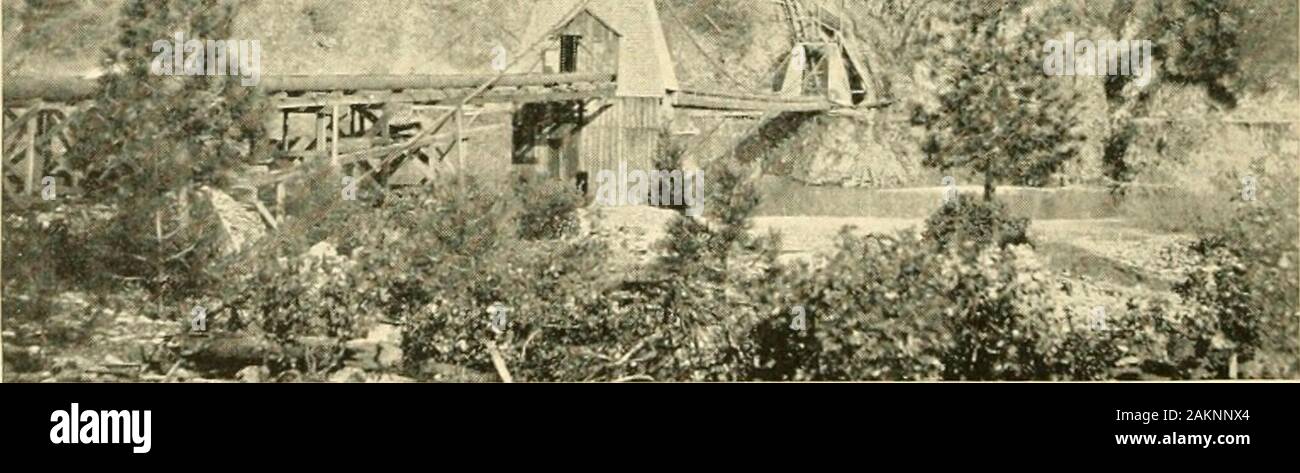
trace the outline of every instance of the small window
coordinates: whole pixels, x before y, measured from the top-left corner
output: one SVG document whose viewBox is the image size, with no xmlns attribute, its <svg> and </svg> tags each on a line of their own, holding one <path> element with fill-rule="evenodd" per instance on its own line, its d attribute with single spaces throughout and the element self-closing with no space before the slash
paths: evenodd
<svg viewBox="0 0 1300 473">
<path fill-rule="evenodd" d="M 577 72 L 578 68 L 577 59 L 578 61 L 578 52 L 581 42 L 581 35 L 563 35 L 561 38 L 560 73 L 568 73 Z"/>
</svg>

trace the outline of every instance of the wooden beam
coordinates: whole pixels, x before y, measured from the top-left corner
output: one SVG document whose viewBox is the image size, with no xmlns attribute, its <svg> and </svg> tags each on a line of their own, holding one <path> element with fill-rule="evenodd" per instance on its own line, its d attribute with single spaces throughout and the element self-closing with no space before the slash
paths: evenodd
<svg viewBox="0 0 1300 473">
<path fill-rule="evenodd" d="M 277 210 L 280 219 L 283 219 L 286 214 L 286 200 L 287 194 L 285 184 L 284 182 L 277 182 L 275 185 L 275 202 Z"/>
<path fill-rule="evenodd" d="M 324 113 L 318 112 L 316 115 L 316 119 L 315 140 L 313 149 L 317 151 L 322 151 L 327 150 L 328 131 L 328 127 L 330 116 Z"/>
<path fill-rule="evenodd" d="M 53 157 L 54 145 L 54 140 L 63 140 L 65 144 L 70 146 L 70 144 L 63 134 L 69 125 L 70 121 L 65 118 L 50 127 L 47 120 L 44 124 L 43 129 L 38 139 L 37 147 L 42 147 L 49 144 L 50 156 Z"/>
<path fill-rule="evenodd" d="M 330 162 L 332 167 L 338 167 L 339 151 L 339 106 L 335 105 L 332 109 L 331 118 L 331 131 L 332 135 L 330 151 Z"/>
<path fill-rule="evenodd" d="M 465 157 L 463 137 L 464 125 L 464 117 L 463 108 L 458 107 L 455 112 L 456 114 L 456 122 L 455 141 L 454 145 L 457 151 L 458 171 L 463 174 L 465 171 Z"/>
<path fill-rule="evenodd" d="M 37 141 L 39 133 L 39 119 L 32 118 L 26 121 L 26 136 L 25 140 L 27 144 L 26 148 L 25 163 L 25 193 L 31 195 L 35 193 L 36 187 L 36 183 L 40 178 L 39 174 L 42 172 L 40 158 L 38 151 Z M 32 107 L 31 116 L 39 115 L 41 106 L 38 102 Z"/>
<path fill-rule="evenodd" d="M 395 150 L 408 146 L 415 148 L 427 146 L 441 142 L 455 139 L 455 131 L 420 137 L 416 143 L 406 142 L 359 151 L 340 154 L 339 159 L 339 165 L 344 166 L 383 156 Z M 245 185 L 261 186 L 284 182 L 302 176 L 302 171 L 298 169 L 292 169 L 285 171 L 252 178 Z M 466 139 L 490 133 L 508 127 L 504 124 L 498 124 L 463 130 L 461 139 Z M 320 151 L 297 152 L 290 156 L 304 158 L 321 158 L 329 155 Z"/>
<path fill-rule="evenodd" d="M 26 132 L 26 124 L 40 113 L 40 106 L 30 107 L 24 110 L 23 114 L 13 119 L 6 120 L 3 141 L 6 143 L 12 143 L 17 141 L 18 137 Z M 6 108 L 6 114 L 13 115 L 12 109 Z"/>
<path fill-rule="evenodd" d="M 770 101 L 736 98 L 729 98 L 682 94 L 678 96 L 676 106 L 680 108 L 693 108 L 732 111 L 775 111 L 798 112 L 810 112 L 825 111 L 832 108 L 830 103 L 821 101 L 803 102 L 781 101 Z"/>
<path fill-rule="evenodd" d="M 290 112 L 286 110 L 282 112 L 282 134 L 281 151 L 290 151 Z"/>
</svg>

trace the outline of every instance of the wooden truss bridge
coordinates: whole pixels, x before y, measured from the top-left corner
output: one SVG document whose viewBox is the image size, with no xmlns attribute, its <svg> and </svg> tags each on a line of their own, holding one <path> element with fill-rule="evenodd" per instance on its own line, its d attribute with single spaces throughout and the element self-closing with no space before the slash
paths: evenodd
<svg viewBox="0 0 1300 473">
<path fill-rule="evenodd" d="M 654 0 L 556 0 L 557 8 L 540 7 L 529 28 L 533 46 L 521 59 L 537 61 L 531 65 L 514 65 L 499 74 L 448 75 L 263 76 L 257 86 L 273 103 L 282 125 L 274 144 L 277 152 L 253 186 L 278 185 L 300 175 L 298 165 L 307 160 L 326 160 L 352 174 L 365 173 L 385 185 L 418 183 L 439 164 L 465 167 L 465 141 L 497 132 L 511 136 L 513 165 L 533 165 L 560 178 L 576 178 L 599 169 L 651 167 L 661 133 L 679 110 L 728 113 L 745 112 L 767 116 L 822 113 L 838 109 L 880 106 L 869 71 L 859 63 L 834 23 L 819 9 L 815 20 L 793 6 L 789 11 L 796 31 L 794 44 L 769 93 L 696 90 L 679 87 Z M 4 81 L 3 187 L 8 194 L 36 194 L 44 178 L 53 177 L 74 190 L 77 176 L 61 159 L 77 133 L 65 126 L 99 94 L 95 80 L 78 78 L 6 77 Z M 476 119 L 490 108 L 511 113 L 510 125 L 476 126 Z M 391 177 L 408 164 L 418 169 L 399 183 Z"/>
</svg>

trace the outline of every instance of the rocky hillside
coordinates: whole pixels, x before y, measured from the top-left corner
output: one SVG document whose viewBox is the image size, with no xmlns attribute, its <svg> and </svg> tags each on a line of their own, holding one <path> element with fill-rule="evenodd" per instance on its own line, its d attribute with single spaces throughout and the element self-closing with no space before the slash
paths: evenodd
<svg viewBox="0 0 1300 473">
<path fill-rule="evenodd" d="M 527 0 L 486 0 L 464 1 L 418 0 L 381 0 L 364 7 L 326 0 L 245 0 L 239 2 L 240 14 L 234 29 L 237 39 L 261 40 L 264 74 L 446 73 L 488 70 L 491 50 L 498 45 L 514 49 L 533 1 Z M 4 0 L 5 73 L 81 75 L 93 70 L 103 49 L 113 46 L 116 20 L 124 0 L 94 0 L 86 2 L 40 2 Z"/>
<path fill-rule="evenodd" d="M 377 0 L 362 8 L 331 0 L 239 0 L 240 13 L 235 30 L 237 38 L 261 40 L 266 74 L 453 73 L 488 72 L 493 48 L 499 45 L 513 51 L 525 48 L 520 43 L 531 12 L 548 4 L 539 0 Z M 774 7 L 747 0 L 700 2 L 681 0 L 659 0 L 661 15 L 684 84 L 697 87 L 712 85 L 732 87 L 721 71 L 745 83 L 747 89 L 765 85 L 769 70 L 788 46 L 788 37 Z M 114 47 L 117 20 L 123 0 L 49 1 L 3 0 L 5 74 L 82 75 L 94 70 L 105 48 Z"/>
</svg>

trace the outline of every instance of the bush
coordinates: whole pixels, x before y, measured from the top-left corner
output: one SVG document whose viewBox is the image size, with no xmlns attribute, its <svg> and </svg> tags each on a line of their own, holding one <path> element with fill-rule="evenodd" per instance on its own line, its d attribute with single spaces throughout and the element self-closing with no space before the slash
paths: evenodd
<svg viewBox="0 0 1300 473">
<path fill-rule="evenodd" d="M 637 289 L 628 305 L 625 329 L 642 334 L 651 343 L 638 374 L 662 381 L 731 381 L 756 379 L 771 369 L 754 358 L 761 348 L 754 342 L 768 311 L 784 303 L 780 295 L 789 293 L 772 282 L 782 274 L 776 261 L 780 246 L 779 236 L 771 235 L 738 244 L 728 239 L 727 234 L 686 216 L 678 215 L 669 225 L 669 233 L 659 245 L 668 252 L 648 269 L 645 284 Z"/>
<path fill-rule="evenodd" d="M 1192 253 L 1201 259 L 1200 263 L 1189 271 L 1185 280 L 1175 286 L 1175 291 L 1194 305 L 1194 309 L 1207 321 L 1205 337 L 1212 339 L 1212 351 L 1207 350 L 1205 359 L 1213 363 L 1208 369 L 1220 377 L 1227 377 L 1229 360 L 1234 356 L 1242 363 L 1251 363 L 1240 374 L 1249 377 L 1295 377 L 1300 371 L 1296 365 L 1300 347 L 1296 334 L 1300 332 L 1300 314 L 1297 310 L 1297 295 L 1300 291 L 1300 270 L 1296 266 L 1300 253 L 1297 247 L 1297 221 L 1292 200 L 1240 206 L 1228 225 L 1203 234 L 1191 247 Z"/>
<path fill-rule="evenodd" d="M 1300 223 L 1296 210 L 1295 163 L 1281 154 L 1252 158 L 1248 166 L 1213 174 L 1198 193 L 1179 191 L 1126 205 L 1144 213 L 1132 214 L 1133 220 L 1160 230 L 1175 230 L 1197 234 L 1197 239 L 1188 249 L 1197 260 L 1173 289 L 1190 306 L 1187 310 L 1157 310 L 1152 317 L 1176 319 L 1192 328 L 1176 327 L 1169 330 L 1172 347 L 1162 355 L 1162 375 L 1181 378 L 1227 378 L 1233 354 L 1239 363 L 1239 377 L 1293 377 L 1300 373 L 1297 309 L 1297 298 L 1300 293 Z M 1259 176 L 1252 193 L 1245 187 L 1247 175 Z"/>
<path fill-rule="evenodd" d="M 1045 278 L 1028 251 L 994 248 L 965 248 L 959 251 L 935 253 L 911 232 L 894 237 L 870 236 L 860 238 L 844 233 L 831 265 L 817 274 L 808 289 L 808 312 L 815 321 L 813 333 L 820 347 L 816 368 L 809 371 L 824 379 L 1041 379 L 1050 375 L 1043 351 L 1050 307 L 1046 298 Z"/>
<path fill-rule="evenodd" d="M 761 318 L 749 331 L 750 351 L 747 355 L 754 362 L 748 369 L 748 379 L 768 381 L 781 381 L 818 379 L 817 358 L 820 346 L 813 333 L 817 321 L 809 315 L 807 298 L 813 279 L 813 271 L 805 262 L 789 266 L 775 266 L 767 272 L 761 283 L 747 286 L 753 295 L 752 299 L 763 309 L 760 313 Z"/>
<path fill-rule="evenodd" d="M 383 228 L 388 224 L 392 213 L 383 209 L 385 194 L 378 191 L 375 181 L 364 177 L 356 185 L 356 200 L 344 200 L 342 194 L 345 177 L 341 170 L 323 161 L 301 163 L 299 169 L 305 177 L 288 182 L 285 187 L 284 213 L 285 217 L 275 238 L 268 238 L 263 247 L 279 247 L 271 252 L 277 256 L 300 255 L 316 244 L 326 240 L 335 245 L 342 254 L 347 255 L 365 243 L 370 234 Z"/>
<path fill-rule="evenodd" d="M 932 242 L 939 251 L 969 242 L 978 247 L 984 247 L 996 244 L 1000 249 L 1013 245 L 1030 244 L 1027 234 L 1029 219 L 1010 216 L 1004 204 L 995 200 L 983 200 L 962 195 L 952 203 L 943 206 L 927 220 L 923 239 Z"/>
<path fill-rule="evenodd" d="M 804 301 L 808 332 L 813 352 L 801 356 L 794 354 L 782 358 L 797 359 L 806 365 L 797 369 L 812 380 L 904 380 L 941 379 L 944 373 L 943 350 L 938 348 L 944 337 L 941 317 L 945 308 L 939 294 L 933 294 L 930 254 L 913 235 L 854 237 L 846 231 L 841 234 L 837 250 L 826 266 L 800 285 L 798 299 Z M 795 331 L 788 331 L 793 338 L 805 335 Z"/>
<path fill-rule="evenodd" d="M 526 205 L 511 200 L 499 187 L 467 176 L 464 181 L 447 179 L 416 195 L 390 195 L 381 203 L 355 203 L 356 210 L 340 210 L 325 198 L 304 202 L 305 213 L 287 222 L 279 234 L 258 251 L 263 257 L 247 260 L 253 269 L 226 288 L 221 300 L 230 302 L 232 318 L 215 328 L 263 335 L 279 347 L 271 364 L 275 370 L 302 369 L 324 372 L 339 366 L 345 352 L 343 344 L 377 320 L 398 321 L 401 326 L 405 372 L 426 380 L 435 366 L 452 366 L 482 373 L 495 372 L 494 353 L 502 359 L 515 379 L 533 381 L 598 379 L 608 375 L 606 353 L 630 349 L 633 343 L 619 344 L 632 334 L 620 329 L 626 321 L 608 317 L 616 312 L 604 302 L 609 293 L 608 276 L 596 270 L 609 260 L 604 243 L 595 239 L 523 241 L 512 209 Z M 349 258 L 341 257 L 330 243 L 340 236 L 355 243 Z M 300 352 L 316 347 L 315 366 L 302 366 Z M 510 309 L 497 325 L 491 311 L 496 305 Z M 312 221 L 313 208 L 335 217 Z M 300 246 L 318 240 L 313 250 L 295 253 Z"/>
<path fill-rule="evenodd" d="M 54 204 L 50 202 L 6 196 L 4 200 L 3 231 L 3 244 L 4 278 L 7 283 L 21 280 L 44 286 L 60 286 L 66 289 L 104 289 L 121 283 L 113 277 L 112 267 L 102 265 L 114 256 L 106 246 L 92 244 L 94 236 L 110 225 L 113 219 L 113 209 L 103 206 Z"/>
<path fill-rule="evenodd" d="M 1005 248 L 964 246 L 940 252 L 910 231 L 893 236 L 872 235 L 857 237 L 846 231 L 822 270 L 798 266 L 785 269 L 760 290 L 772 293 L 773 306 L 781 307 L 752 331 L 753 358 L 759 359 L 753 377 L 768 380 L 1090 380 L 1142 377 L 1141 370 L 1161 371 L 1167 377 L 1179 377 L 1180 364 L 1190 358 L 1179 353 L 1189 345 L 1184 315 L 1135 301 L 1122 314 L 1113 314 L 1107 330 L 1095 330 L 1086 316 L 1056 307 L 1052 298 L 1056 295 L 1035 255 L 1023 245 Z M 806 315 L 804 331 L 792 322 L 798 314 Z"/>
<path fill-rule="evenodd" d="M 753 379 L 764 367 L 754 361 L 755 347 L 752 334 L 764 319 L 772 297 L 763 289 L 772 289 L 765 281 L 777 273 L 776 257 L 780 248 L 779 234 L 755 239 L 749 234 L 753 214 L 759 203 L 758 195 L 742 164 L 725 158 L 709 163 L 703 219 L 678 214 L 669 222 L 666 236 L 656 245 L 664 253 L 648 268 L 647 277 L 651 283 L 635 294 L 630 320 L 641 322 L 633 331 L 651 333 L 652 349 L 640 373 L 656 380 L 720 381 Z M 664 155 L 667 160 L 681 159 L 675 150 Z"/>
<path fill-rule="evenodd" d="M 1048 343 L 1044 351 L 1049 355 L 1046 367 L 1053 379 L 1080 380 L 1142 379 L 1186 379 L 1173 373 L 1178 368 L 1172 368 L 1170 350 L 1183 344 L 1185 337 L 1176 330 L 1185 328 L 1190 321 L 1174 310 L 1171 302 L 1160 299 L 1130 299 L 1122 310 L 1100 314 L 1106 318 L 1102 321 L 1095 320 L 1095 313 L 1080 313 L 1069 307 L 1064 308 L 1049 327 Z"/>
<path fill-rule="evenodd" d="M 755 185 L 749 179 L 743 164 L 726 159 L 719 159 L 710 163 L 706 173 L 710 181 L 704 197 L 704 219 L 678 214 L 668 225 L 666 238 L 656 245 L 665 253 L 657 263 L 657 270 L 680 279 L 693 279 L 697 276 L 716 281 L 726 280 L 731 268 L 732 256 L 755 244 L 749 232 L 754 214 L 760 202 Z"/>
<path fill-rule="evenodd" d="M 1159 297 L 1144 301 L 1133 301 L 1128 304 L 1133 319 L 1126 324 L 1127 328 L 1112 336 L 1115 346 L 1130 347 L 1132 367 L 1127 370 L 1132 373 L 1119 372 L 1116 377 L 1137 377 L 1143 379 L 1164 379 L 1187 380 L 1221 378 L 1226 374 L 1227 353 L 1224 349 L 1226 340 L 1219 336 L 1213 316 L 1205 311 L 1184 307 L 1168 299 Z"/>
<path fill-rule="evenodd" d="M 1114 319 L 1109 330 L 1095 331 L 1086 316 L 1054 305 L 1055 292 L 1032 250 L 1023 246 L 1028 220 L 1011 218 L 999 203 L 976 200 L 938 212 L 924 238 L 910 232 L 892 236 L 842 234 L 837 250 L 819 270 L 806 265 L 784 266 L 775 263 L 776 244 L 753 241 L 748 235 L 744 179 L 719 179 L 711 188 L 709 221 L 680 217 L 672 221 L 662 247 L 666 252 L 653 273 L 663 278 L 630 309 L 667 322 L 639 330 L 661 334 L 655 345 L 660 356 L 647 358 L 654 379 L 707 380 L 745 379 L 774 380 L 992 380 L 1111 379 L 1132 374 L 1150 356 L 1150 366 L 1161 367 L 1171 348 L 1185 346 L 1188 335 L 1173 330 L 1178 324 L 1169 321 L 1161 333 L 1149 328 L 1154 313 L 1136 305 Z M 759 268 L 744 273 L 738 268 Z"/>
<path fill-rule="evenodd" d="M 404 304 L 414 306 L 419 299 L 402 291 L 427 290 L 439 287 L 437 283 L 411 282 L 427 266 L 449 261 L 448 273 L 468 269 L 459 263 L 473 255 L 495 251 L 505 233 L 506 206 L 494 189 L 480 186 L 471 177 L 464 189 L 449 182 L 430 191 L 431 197 L 390 195 L 378 200 L 379 195 L 359 195 L 358 201 L 342 201 L 339 186 L 306 185 L 311 189 L 286 203 L 291 213 L 278 232 L 263 239 L 258 245 L 224 268 L 230 281 L 222 287 L 218 298 L 226 303 L 230 317 L 213 328 L 263 337 L 276 345 L 275 359 L 267 360 L 275 371 L 294 369 L 322 373 L 340 367 L 345 354 L 345 343 L 362 334 L 371 323 L 381 319 L 401 319 Z M 341 176 L 329 168 L 311 171 L 308 182 L 341 182 Z M 302 366 L 303 353 L 312 352 L 314 366 Z"/>
<path fill-rule="evenodd" d="M 505 361 L 515 379 L 537 381 L 584 378 L 587 362 L 570 354 L 566 347 L 591 343 L 608 334 L 604 320 L 592 314 L 608 313 L 602 306 L 605 276 L 597 269 L 608 259 L 603 242 L 592 240 L 521 240 L 520 219 L 512 217 L 510 197 L 495 187 L 468 177 L 464 182 L 448 180 L 436 184 L 428 197 L 400 198 L 384 204 L 391 231 L 376 232 L 357 254 L 361 286 L 380 315 L 401 322 L 405 368 L 412 376 L 427 376 L 429 364 L 451 365 L 486 373 L 495 372 L 492 349 Z M 496 306 L 508 309 L 498 320 Z"/>
<path fill-rule="evenodd" d="M 3 280 L 0 289 L 4 302 L 0 307 L 5 329 L 5 369 L 13 374 L 43 371 L 51 357 L 22 355 L 11 357 L 13 350 L 33 346 L 48 354 L 70 346 L 84 346 L 95 341 L 104 328 L 116 320 L 115 315 L 127 310 L 147 314 L 154 305 L 147 302 L 149 298 L 134 288 L 130 280 L 119 273 L 120 268 L 106 264 L 121 256 L 96 238 L 112 223 L 114 214 L 112 207 L 64 202 L 53 203 L 21 196 L 4 195 L 3 225 L 0 232 L 2 246 Z"/>
<path fill-rule="evenodd" d="M 112 283 L 100 266 L 86 263 L 102 261 L 84 253 L 85 226 L 97 223 L 84 213 L 71 212 L 69 208 L 23 202 L 5 195 L 2 233 L 3 253 L 0 259 L 4 262 L 3 285 L 4 302 L 2 315 L 6 331 L 14 332 L 15 338 L 6 337 L 3 343 L 21 346 L 28 344 L 47 346 L 51 343 L 62 343 L 85 337 L 89 330 L 84 326 L 65 323 L 58 318 L 76 318 L 60 311 L 58 300 L 62 293 Z M 9 360 L 7 356 L 5 362 L 8 370 Z"/>
<path fill-rule="evenodd" d="M 654 170 L 668 172 L 681 171 L 684 175 L 687 171 L 685 165 L 688 148 L 684 140 L 673 134 L 670 128 L 665 128 L 660 130 L 658 137 L 658 148 L 654 157 Z M 676 188 L 669 194 L 659 196 L 659 202 L 653 202 L 647 194 L 645 201 L 660 208 L 671 209 L 680 212 L 686 211 L 689 206 L 685 200 L 691 189 L 684 187 L 679 191 L 686 194 L 680 194 Z M 683 186 L 689 186 L 695 183 L 687 183 Z M 655 194 L 652 190 L 649 194 Z M 676 202 L 681 202 L 680 206 Z"/>
<path fill-rule="evenodd" d="M 562 181 L 536 178 L 521 178 L 517 183 L 514 190 L 521 204 L 517 220 L 519 236 L 526 240 L 558 239 L 576 233 L 580 227 L 576 212 L 585 203 L 582 194 Z"/>
<path fill-rule="evenodd" d="M 491 349 L 496 349 L 516 379 L 530 381 L 574 380 L 585 377 L 580 360 L 570 356 L 567 347 L 596 343 L 607 333 L 598 314 L 603 312 L 600 296 L 604 293 L 601 274 L 590 270 L 603 258 L 604 246 L 597 242 L 548 242 L 535 246 L 510 245 L 497 252 L 475 256 L 431 256 L 435 264 L 421 265 L 407 277 L 388 277 L 385 289 L 397 303 L 387 313 L 400 316 L 404 327 L 402 343 L 408 369 L 417 373 L 429 362 L 460 366 L 482 372 L 495 372 Z M 389 267 L 387 275 L 401 269 Z"/>
<path fill-rule="evenodd" d="M 266 362 L 274 371 L 297 370 L 311 374 L 325 373 L 341 367 L 346 354 L 345 344 L 363 333 L 367 324 L 373 322 L 374 300 L 366 284 L 365 278 L 349 260 L 337 254 L 332 245 L 321 244 L 309 254 L 265 260 L 252 271 L 233 280 L 225 289 L 226 313 L 231 314 L 218 329 L 254 334 L 274 343 L 276 348 Z"/>
<path fill-rule="evenodd" d="M 1300 293 L 1300 247 L 1300 223 L 1296 215 L 1295 164 L 1277 155 L 1253 159 L 1248 169 L 1234 169 L 1213 175 L 1198 193 L 1177 190 L 1145 200 L 1125 203 L 1131 218 L 1146 226 L 1197 234 L 1197 238 L 1188 248 L 1196 260 L 1186 271 L 1183 279 L 1173 287 L 1188 308 L 1156 307 L 1149 317 L 1162 328 L 1152 353 L 1144 358 L 1146 371 L 1167 379 L 1229 379 L 1231 364 L 1236 358 L 1239 378 L 1294 378 L 1300 374 L 1300 318 L 1297 314 L 1297 297 Z M 1248 173 L 1260 177 L 1254 201 L 1245 201 L 1242 177 Z"/>
</svg>

